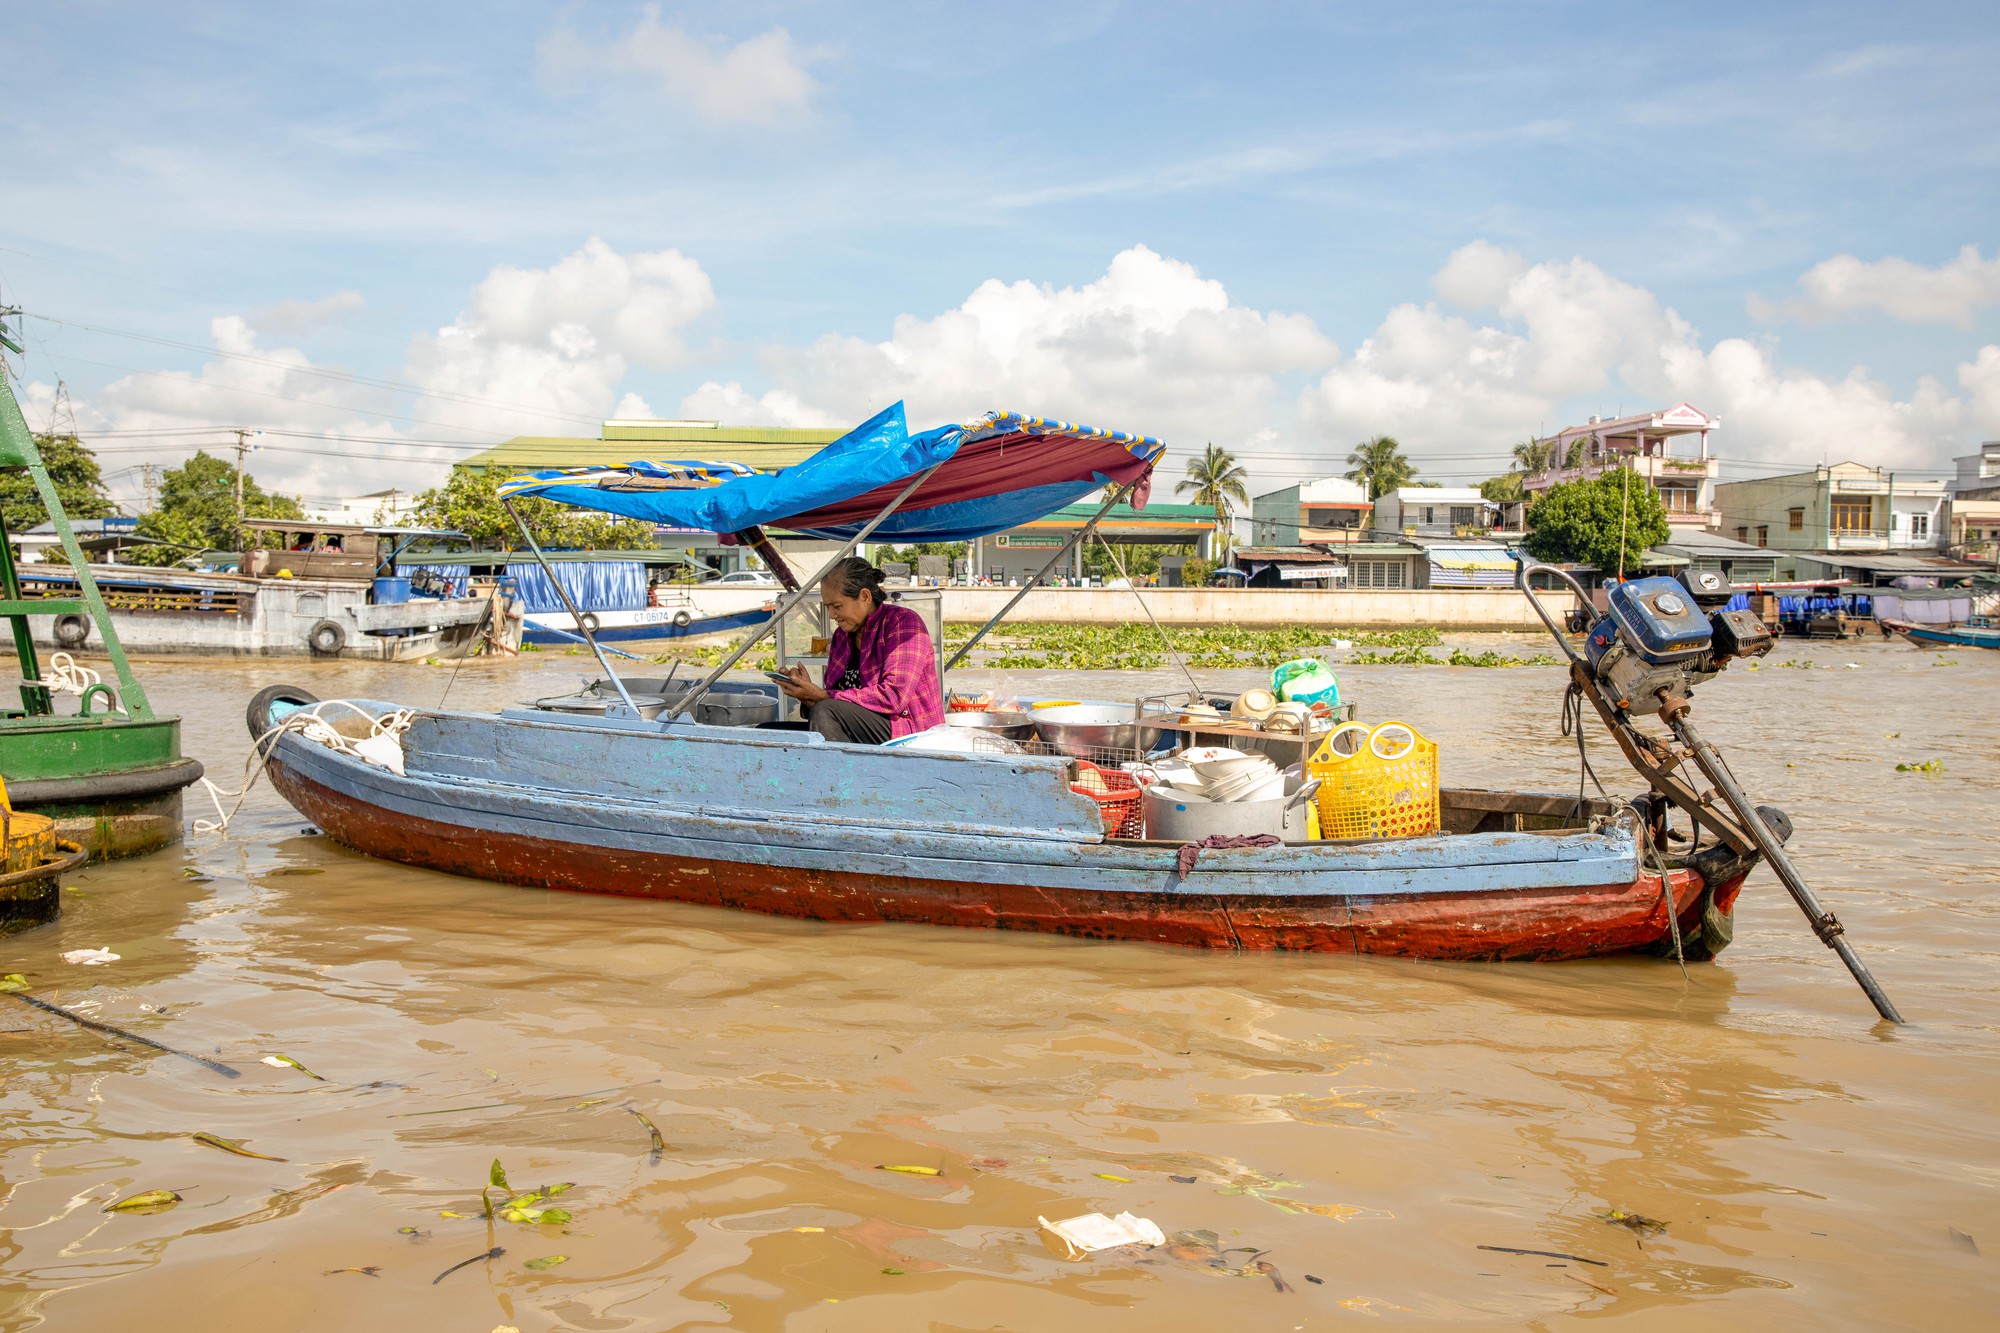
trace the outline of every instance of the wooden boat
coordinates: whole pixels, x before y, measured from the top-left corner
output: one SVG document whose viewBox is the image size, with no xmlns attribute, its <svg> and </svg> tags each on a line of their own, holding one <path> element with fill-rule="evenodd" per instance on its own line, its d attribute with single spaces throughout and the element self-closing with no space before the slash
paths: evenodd
<svg viewBox="0 0 2000 1333">
<path fill-rule="evenodd" d="M 1719 850 L 1690 862 L 1670 860 L 1672 923 L 1658 874 L 1642 869 L 1637 820 L 1608 803 L 1551 795 L 1464 790 L 1443 792 L 1443 831 L 1428 837 L 1202 851 L 1190 873 L 1178 872 L 1179 843 L 1106 837 L 1096 802 L 1072 790 L 1073 760 L 1037 755 L 939 755 L 910 749 L 825 744 L 809 734 L 622 718 L 580 718 L 518 708 L 495 715 L 418 711 L 400 735 L 400 775 L 295 728 L 277 733 L 266 768 L 279 793 L 330 837 L 363 853 L 426 868 L 531 887 L 657 898 L 823 920 L 916 922 L 1235 949 L 1296 950 L 1467 959 L 1558 959 L 1670 947 L 1677 924 L 1689 958 L 1709 957 L 1726 942 L 1732 904 L 1754 860 Z M 398 711 L 389 702 L 356 700 L 320 712 L 350 744 Z M 248 727 L 258 737 L 314 701 L 308 693 L 277 686 L 253 703 Z"/>
<path fill-rule="evenodd" d="M 1440 827 L 1422 836 L 1201 849 L 1186 867 L 1181 843 L 1109 835 L 1097 801 L 1076 791 L 1076 760 L 1032 753 L 932 754 L 916 747 L 831 745 L 810 734 L 694 722 L 694 707 L 756 639 L 667 706 L 637 704 L 593 640 L 592 647 L 622 702 L 592 717 L 524 708 L 493 714 L 401 709 L 381 700 L 315 701 L 305 692 L 275 685 L 252 701 L 248 723 L 276 789 L 331 837 L 371 856 L 523 886 L 659 898 L 824 920 L 922 922 L 1219 948 L 1367 953 L 1454 959 L 1564 959 L 1637 950 L 1709 957 L 1728 941 L 1732 906 L 1759 848 L 1740 833 L 1692 856 L 1672 854 L 1665 801 L 1625 803 L 1563 795 L 1459 790 L 1442 793 Z M 716 478 L 714 464 L 667 462 L 538 474 L 503 484 L 502 495 L 529 493 L 756 541 L 765 522 L 855 545 L 869 537 L 927 541 L 1002 529 L 1108 487 L 1100 517 L 1143 488 L 1164 448 L 1158 440 L 1003 413 L 912 437 L 897 406 L 783 474 Z M 765 628 L 775 631 L 817 584 L 782 574 L 787 588 Z"/>
<path fill-rule="evenodd" d="M 127 648 L 146 655 L 286 656 L 410 662 L 468 656 L 488 648 L 509 653 L 520 646 L 520 613 L 492 583 L 463 595 L 412 595 L 411 580 L 396 573 L 412 542 L 459 537 L 442 530 L 260 520 L 239 558 L 241 573 L 94 564 L 89 571 L 104 595 L 115 628 Z M 73 595 L 79 575 L 67 567 L 26 566 L 20 576 L 28 594 L 56 598 Z M 44 633 L 44 642 L 69 651 L 91 647 L 92 623 L 81 615 L 56 616 Z"/>
<path fill-rule="evenodd" d="M 1928 649 L 1967 648 L 2000 649 L 2000 624 L 1990 618 L 1980 617 L 1963 623 L 1943 625 L 1926 625 L 1890 618 L 1881 619 L 1882 626 L 1913 645 Z"/>
</svg>

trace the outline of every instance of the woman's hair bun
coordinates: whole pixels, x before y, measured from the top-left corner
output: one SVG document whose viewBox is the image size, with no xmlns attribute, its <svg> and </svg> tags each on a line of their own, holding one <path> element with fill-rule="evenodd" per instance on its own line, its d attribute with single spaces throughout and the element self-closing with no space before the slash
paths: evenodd
<svg viewBox="0 0 2000 1333">
<path fill-rule="evenodd" d="M 883 572 L 864 559 L 851 556 L 836 563 L 823 582 L 833 583 L 843 597 L 854 598 L 866 589 L 878 604 L 881 600 L 881 593 L 885 580 Z"/>
</svg>

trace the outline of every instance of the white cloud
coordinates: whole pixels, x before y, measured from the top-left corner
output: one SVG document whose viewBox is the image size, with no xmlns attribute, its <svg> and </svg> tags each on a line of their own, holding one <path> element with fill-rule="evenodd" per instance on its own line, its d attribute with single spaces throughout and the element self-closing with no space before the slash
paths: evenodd
<svg viewBox="0 0 2000 1333">
<path fill-rule="evenodd" d="M 660 92 L 714 123 L 773 126 L 806 113 L 818 86 L 807 66 L 825 57 L 821 50 L 800 46 L 784 28 L 774 28 L 734 45 L 693 35 L 680 27 L 660 22 L 658 5 L 647 5 L 632 31 L 610 42 L 596 43 L 565 27 L 551 32 L 541 43 L 539 54 L 542 77 L 555 86 L 585 88 L 598 84 L 606 72 L 636 75 L 657 83 Z"/>
<path fill-rule="evenodd" d="M 2000 430 L 2000 348 L 1986 348 L 1957 372 L 1962 397 L 1927 376 L 1904 399 L 1860 367 L 1832 378 L 1781 366 L 1773 348 L 1733 337 L 1705 348 L 1695 330 L 1649 291 L 1617 280 L 1583 259 L 1537 264 L 1481 241 L 1452 254 L 1433 284 L 1439 296 L 1478 320 L 1431 305 L 1399 305 L 1351 356 L 1340 359 L 1299 400 L 1300 420 L 1332 443 L 1391 433 L 1417 453 L 1494 450 L 1496 467 L 1504 450 L 1527 435 L 1594 412 L 1635 411 L 1690 400 L 1724 420 L 1716 445 L 1726 457 L 1794 461 L 1840 456 L 1889 465 L 1936 464 L 1969 431 Z"/>
<path fill-rule="evenodd" d="M 682 410 L 691 416 L 782 424 L 852 424 L 896 398 L 906 399 L 915 421 L 959 420 L 988 407 L 1006 407 L 1164 436 L 1178 443 L 1243 440 L 1281 411 L 1281 379 L 1324 365 L 1337 351 L 1305 316 L 1261 312 L 1232 303 L 1221 282 L 1203 278 L 1195 268 L 1137 245 L 1115 256 L 1103 276 L 1078 288 L 988 279 L 955 308 L 930 318 L 901 315 L 884 342 L 831 333 L 802 348 L 776 348 L 765 353 L 766 369 L 777 387 L 759 395 L 734 382 L 705 384 L 686 399 Z"/>
<path fill-rule="evenodd" d="M 359 310 L 366 304 L 360 292 L 344 289 L 317 300 L 286 300 L 259 307 L 249 314 L 249 323 L 259 330 L 269 333 L 300 331 Z"/>
<path fill-rule="evenodd" d="M 2000 304 L 2000 255 L 1986 260 L 1976 246 L 1967 245 L 1952 259 L 1933 268 L 1895 257 L 1869 262 L 1847 253 L 1822 261 L 1799 277 L 1800 297 L 1775 304 L 1752 297 L 1751 310 L 1758 318 L 1789 317 L 1818 322 L 1843 315 L 1877 311 L 1906 322 L 1951 324 L 1968 329 L 1979 310 Z"/>
<path fill-rule="evenodd" d="M 645 399 L 619 388 L 631 363 L 665 367 L 682 359 L 685 329 L 715 305 L 711 282 L 698 264 L 676 251 L 622 254 L 596 238 L 544 270 L 497 266 L 475 287 L 465 310 L 452 324 L 412 340 L 400 380 L 394 384 L 356 377 L 314 362 L 299 348 L 263 346 L 251 321 L 237 315 L 216 318 L 209 329 L 216 354 L 194 372 L 152 372 L 121 377 L 76 407 L 84 431 L 183 431 L 190 426 L 262 428 L 267 433 L 250 469 L 266 486 L 311 497 L 339 497 L 391 486 L 409 488 L 435 484 L 463 450 L 401 441 L 465 440 L 482 446 L 517 434 L 591 434 L 605 415 L 652 416 Z M 234 439 L 219 429 L 211 436 L 159 435 L 141 453 L 137 435 L 106 438 L 104 460 L 109 471 L 143 459 L 176 464 L 200 445 L 213 452 Z M 45 417 L 51 390 L 31 385 L 29 401 Z M 127 476 L 115 493 L 135 495 L 139 485 Z"/>
<path fill-rule="evenodd" d="M 453 324 L 412 342 L 407 377 L 431 392 L 451 396 L 454 423 L 505 434 L 523 433 L 523 406 L 544 414 L 589 419 L 611 407 L 630 363 L 670 366 L 682 357 L 685 328 L 715 306 L 713 287 L 699 264 L 674 250 L 622 255 L 596 237 L 548 269 L 497 267 L 476 287 L 468 308 Z"/>
</svg>

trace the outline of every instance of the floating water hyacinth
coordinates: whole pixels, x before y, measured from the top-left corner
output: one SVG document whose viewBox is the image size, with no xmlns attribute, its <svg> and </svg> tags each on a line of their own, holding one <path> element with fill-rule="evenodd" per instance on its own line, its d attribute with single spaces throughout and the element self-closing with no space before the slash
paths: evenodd
<svg viewBox="0 0 2000 1333">
<path fill-rule="evenodd" d="M 296 1070 L 317 1081 L 328 1081 L 289 1056 L 271 1055 L 262 1058 L 261 1062 L 269 1066 L 281 1068 L 289 1067 Z"/>
</svg>

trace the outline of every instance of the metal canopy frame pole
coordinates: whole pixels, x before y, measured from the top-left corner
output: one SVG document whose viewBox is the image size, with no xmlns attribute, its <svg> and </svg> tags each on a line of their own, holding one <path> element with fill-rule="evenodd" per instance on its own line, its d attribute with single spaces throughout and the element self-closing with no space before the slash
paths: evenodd
<svg viewBox="0 0 2000 1333">
<path fill-rule="evenodd" d="M 761 526 L 753 526 L 732 534 L 764 559 L 784 587 L 789 591 L 794 591 L 803 586 Z"/>
<path fill-rule="evenodd" d="M 1128 496 L 1137 484 L 1136 480 L 1121 486 L 1090 520 L 1070 538 L 1040 570 L 945 663 L 940 675 L 949 673 L 983 637 L 1008 616 L 1027 594 L 1034 588 L 1067 556 L 1082 544 L 1116 505 Z"/>
<path fill-rule="evenodd" d="M 614 685 L 621 699 L 634 716 L 638 716 L 638 709 L 622 680 L 610 664 L 609 660 L 597 643 L 581 612 L 558 578 L 526 523 L 508 498 L 500 502 L 521 532 L 536 561 L 548 578 L 558 597 L 573 618 L 574 624 L 603 670 Z"/>
<path fill-rule="evenodd" d="M 830 574 L 834 566 L 845 558 L 903 504 L 942 464 L 938 463 L 918 474 L 893 500 L 840 548 L 809 581 L 788 592 L 777 604 L 770 618 L 751 635 L 693 690 L 686 694 L 664 720 L 671 721 L 689 712 L 735 664 L 777 627 L 785 615 Z"/>
</svg>

